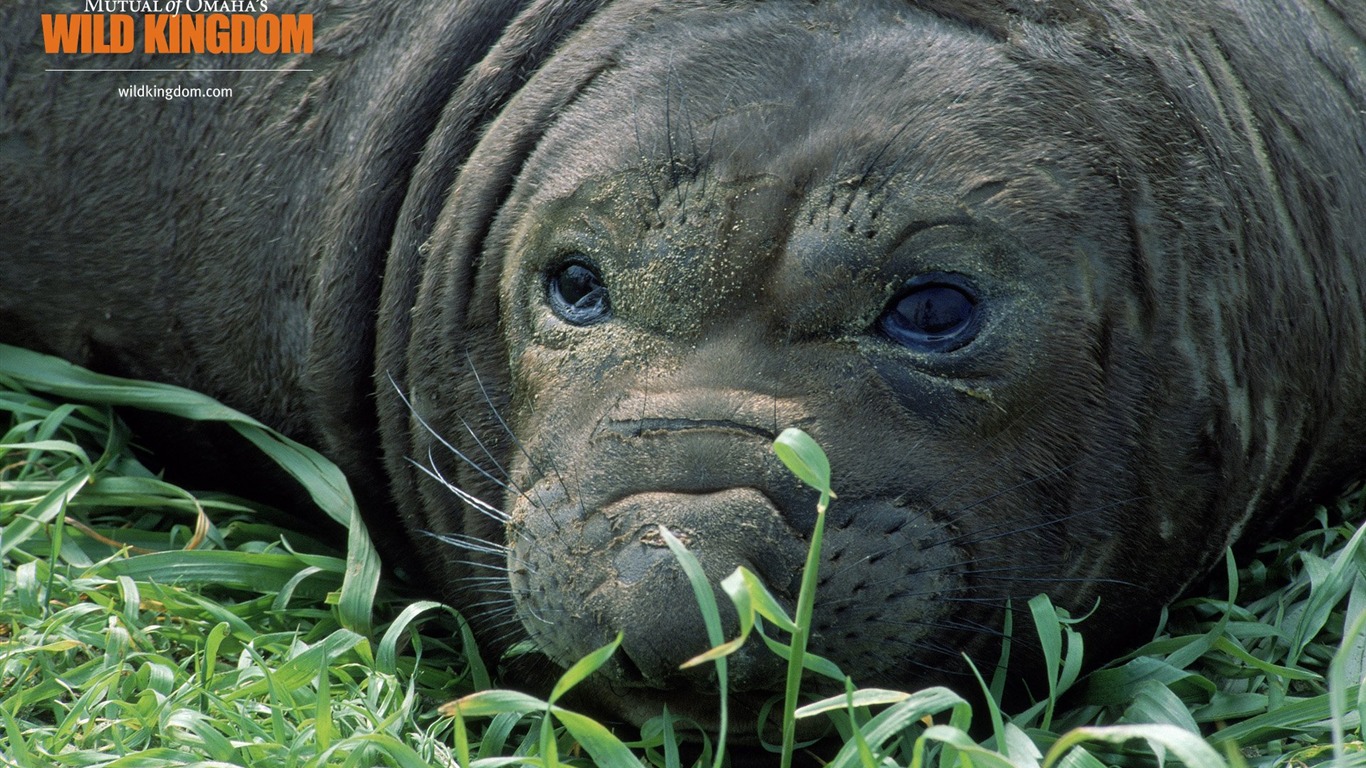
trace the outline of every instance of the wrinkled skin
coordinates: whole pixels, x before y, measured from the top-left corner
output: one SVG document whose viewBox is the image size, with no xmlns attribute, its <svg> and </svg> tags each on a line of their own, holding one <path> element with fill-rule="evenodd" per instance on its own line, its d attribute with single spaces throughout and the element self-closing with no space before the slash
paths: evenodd
<svg viewBox="0 0 1366 768">
<path fill-rule="evenodd" d="M 622 650 L 589 685 L 591 702 L 633 721 L 670 710 L 712 722 L 712 672 L 676 668 L 708 645 L 690 589 L 657 530 L 664 524 L 690 546 L 715 582 L 743 564 L 792 604 L 817 500 L 774 459 L 768 444 L 786 426 L 806 429 L 830 454 L 837 498 L 829 515 L 812 646 L 867 686 L 967 685 L 961 653 L 992 666 L 1006 607 L 1042 591 L 1078 615 L 1098 606 L 1084 627 L 1093 660 L 1143 637 L 1151 617 L 1239 537 L 1350 478 L 1362 467 L 1366 403 L 1366 17 L 1346 0 L 1272 9 L 1252 0 L 1181 3 L 904 1 L 654 3 L 625 1 L 418 7 L 400 14 L 316 7 L 320 44 L 309 75 L 242 76 L 232 104 L 118 102 L 108 82 L 47 75 L 40 56 L 9 65 L 0 144 L 0 335 L 106 370 L 196 386 L 322 447 L 353 476 L 389 557 L 467 613 L 495 648 L 529 637 L 560 667 L 624 632 Z M 927 282 L 971 299 L 948 344 L 898 339 L 887 320 Z M 748 649 L 731 663 L 741 707 L 751 712 L 782 686 L 778 660 Z M 569 264 L 590 271 L 601 302 L 585 316 L 555 302 Z M 6 44 L 34 35 L 36 3 L 2 11 Z M 179 136 L 150 157 L 137 136 Z M 463 501 L 419 466 L 443 477 L 484 504 Z"/>
</svg>

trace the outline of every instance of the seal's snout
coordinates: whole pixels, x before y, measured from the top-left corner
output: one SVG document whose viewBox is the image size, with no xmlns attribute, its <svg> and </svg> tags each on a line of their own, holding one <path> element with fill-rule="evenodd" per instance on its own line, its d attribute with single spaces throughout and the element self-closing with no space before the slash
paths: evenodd
<svg viewBox="0 0 1366 768">
<path fill-rule="evenodd" d="M 680 664 L 711 647 L 693 588 L 659 530 L 667 527 L 699 560 L 718 601 L 727 638 L 736 631 L 735 612 L 715 584 L 741 565 L 754 571 L 781 593 L 797 581 L 804 555 L 803 542 L 764 493 L 753 488 L 736 487 L 707 493 L 645 491 L 577 515 L 530 515 L 523 539 L 538 545 L 515 548 L 522 572 L 513 584 L 525 625 L 545 651 L 559 663 L 568 665 L 622 631 L 623 640 L 619 657 L 606 670 L 622 684 L 650 688 L 714 688 L 714 674 L 709 666 L 682 672 Z M 732 680 L 737 690 L 775 690 L 781 687 L 781 661 L 770 654 L 745 652 L 732 658 Z"/>
<path fill-rule="evenodd" d="M 791 424 L 806 417 L 800 400 L 758 391 L 740 381 L 734 388 L 697 386 L 684 375 L 631 388 L 609 401 L 576 437 L 574 452 L 560 448 L 555 472 L 542 472 L 526 493 L 513 496 L 509 530 L 511 584 L 518 615 L 534 643 L 556 663 L 567 667 L 622 632 L 620 651 L 602 670 L 601 682 L 634 696 L 683 691 L 715 692 L 715 666 L 679 667 L 712 646 L 694 588 L 661 531 L 668 528 L 698 560 L 720 611 L 724 639 L 732 639 L 738 630 L 736 611 L 718 584 L 741 566 L 756 574 L 781 601 L 794 605 L 817 499 L 784 469 L 770 449 L 779 424 Z M 763 698 L 782 689 L 785 668 L 781 659 L 756 642 L 728 658 L 730 689 Z"/>
<path fill-rule="evenodd" d="M 737 488 L 708 494 L 648 493 L 626 499 L 603 511 L 637 531 L 636 539 L 619 551 L 615 560 L 623 592 L 616 597 L 636 619 L 640 632 L 628 632 L 623 641 L 623 650 L 640 672 L 643 684 L 664 687 L 679 677 L 679 664 L 710 646 L 694 590 L 659 530 L 667 527 L 699 559 L 711 585 L 743 565 L 783 592 L 796 580 L 802 560 L 796 537 L 767 497 L 753 488 Z M 776 657 L 752 648 L 731 659 L 732 681 L 737 690 L 776 690 L 780 685 L 783 670 Z M 727 638 L 735 632 L 734 614 L 727 599 L 714 588 Z M 712 685 L 710 670 L 705 667 L 690 675 L 693 684 Z M 771 547 L 770 542 L 785 542 L 788 546 Z"/>
</svg>

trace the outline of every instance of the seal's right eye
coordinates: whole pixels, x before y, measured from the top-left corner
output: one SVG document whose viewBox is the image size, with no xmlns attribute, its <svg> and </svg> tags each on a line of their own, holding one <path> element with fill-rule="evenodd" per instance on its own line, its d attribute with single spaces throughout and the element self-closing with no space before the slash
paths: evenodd
<svg viewBox="0 0 1366 768">
<path fill-rule="evenodd" d="M 596 270 L 590 264 L 577 260 L 570 260 L 551 270 L 547 275 L 546 286 L 547 301 L 551 309 L 558 317 L 574 325 L 590 325 L 607 319 L 612 312 L 607 289 Z"/>
</svg>

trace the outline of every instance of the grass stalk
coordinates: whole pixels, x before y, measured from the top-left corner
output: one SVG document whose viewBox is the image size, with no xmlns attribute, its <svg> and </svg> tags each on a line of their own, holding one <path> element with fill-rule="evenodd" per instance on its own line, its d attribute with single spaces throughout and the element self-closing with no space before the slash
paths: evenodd
<svg viewBox="0 0 1366 768">
<path fill-rule="evenodd" d="M 795 614 L 796 627 L 791 636 L 791 653 L 788 660 L 783 713 L 781 768 L 790 768 L 795 750 L 796 720 L 795 716 L 816 594 L 826 512 L 830 501 L 835 495 L 831 488 L 829 462 L 822 449 L 805 432 L 790 428 L 780 434 L 774 445 L 775 453 L 796 476 L 820 492 L 816 515 L 802 577 Z"/>
</svg>

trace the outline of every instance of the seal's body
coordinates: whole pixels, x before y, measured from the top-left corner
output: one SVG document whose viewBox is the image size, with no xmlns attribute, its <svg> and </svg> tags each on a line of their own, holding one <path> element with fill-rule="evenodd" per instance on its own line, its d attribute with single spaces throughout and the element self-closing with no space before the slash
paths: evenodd
<svg viewBox="0 0 1366 768">
<path fill-rule="evenodd" d="M 864 684 L 908 687 L 953 677 L 962 651 L 990 665 L 1006 605 L 1044 591 L 1088 620 L 1088 648 L 1128 638 L 1244 531 L 1345 480 L 1362 467 L 1366 410 L 1366 16 L 1356 2 L 904 0 L 740 2 L 369 3 L 360 8 L 316 7 L 317 52 L 305 57 L 197 57 L 171 66 L 286 69 L 275 73 L 195 73 L 175 80 L 234 88 L 230 100 L 120 100 L 115 78 L 56 72 L 37 46 L 39 2 L 12 4 L 3 14 L 7 70 L 0 132 L 0 336 L 106 370 L 197 387 L 325 449 L 367 493 L 372 520 L 398 515 L 428 579 L 499 643 L 529 636 L 558 664 L 569 664 L 622 629 L 626 639 L 598 691 L 618 713 L 639 720 L 668 705 L 705 719 L 711 704 L 679 692 L 711 683 L 676 666 L 708 645 L 688 587 L 657 531 L 666 524 L 696 552 L 714 580 L 745 564 L 792 598 L 816 499 L 786 474 L 767 447 L 782 427 L 803 427 L 830 453 L 838 498 L 830 512 L 813 646 Z M 755 652 L 734 661 L 735 687 L 754 705 L 782 686 L 779 662 Z M 421 469 L 430 458 L 437 473 L 491 506 L 464 502 Z"/>
</svg>

